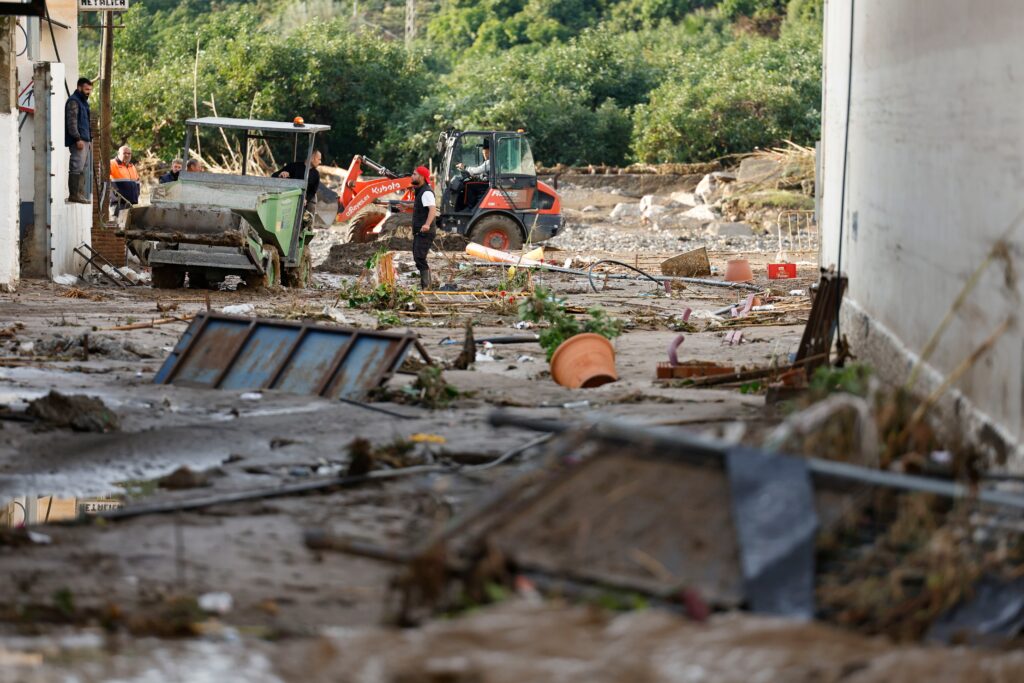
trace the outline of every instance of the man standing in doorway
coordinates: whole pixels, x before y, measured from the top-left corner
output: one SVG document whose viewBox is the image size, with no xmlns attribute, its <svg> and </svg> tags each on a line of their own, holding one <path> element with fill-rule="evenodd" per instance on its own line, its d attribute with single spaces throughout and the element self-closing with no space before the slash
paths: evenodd
<svg viewBox="0 0 1024 683">
<path fill-rule="evenodd" d="M 78 78 L 77 89 L 66 102 L 65 111 L 65 141 L 70 153 L 69 184 L 69 202 L 91 204 L 92 166 L 92 157 L 89 98 L 93 87 L 92 81 L 86 78 Z"/>
<path fill-rule="evenodd" d="M 428 290 L 431 286 L 431 277 L 427 259 L 435 234 L 433 225 L 437 212 L 435 196 L 430 185 L 430 171 L 424 166 L 418 166 L 412 174 L 411 181 L 415 191 L 412 228 L 413 232 L 413 240 L 412 251 L 415 264 L 420 274 L 420 280 L 421 290 Z"/>
</svg>

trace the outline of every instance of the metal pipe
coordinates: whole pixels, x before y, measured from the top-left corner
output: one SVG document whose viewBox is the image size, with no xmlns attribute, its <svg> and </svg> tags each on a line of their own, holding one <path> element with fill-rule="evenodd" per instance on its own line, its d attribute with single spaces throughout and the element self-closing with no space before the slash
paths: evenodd
<svg viewBox="0 0 1024 683">
<path fill-rule="evenodd" d="M 682 282 L 733 289 L 739 289 L 761 293 L 765 288 L 750 284 L 677 276 L 657 276 L 653 275 L 649 278 L 659 282 L 671 281 L 676 282 Z M 541 268 L 549 271 L 585 277 L 589 276 L 588 271 L 560 267 L 547 264 L 532 264 L 521 266 L 523 268 Z M 643 280 L 648 278 L 644 277 L 625 274 L 605 273 L 600 275 L 609 279 L 628 280 Z M 468 264 L 474 267 L 501 267 L 506 268 L 514 264 L 479 261 L 473 261 Z"/>
<path fill-rule="evenodd" d="M 413 475 L 451 471 L 449 467 L 438 465 L 421 465 L 401 469 L 372 471 L 364 475 L 331 477 L 325 479 L 266 488 L 213 495 L 206 497 L 133 506 L 100 513 L 97 517 L 112 520 L 124 519 L 141 516 L 207 508 L 217 505 L 288 496 L 315 492 L 337 487 L 344 487 Z"/>
<path fill-rule="evenodd" d="M 510 426 L 535 431 L 557 433 L 578 429 L 585 429 L 598 439 L 639 445 L 646 444 L 673 458 L 686 458 L 704 461 L 715 459 L 724 465 L 723 458 L 733 445 L 678 429 L 643 425 L 596 415 L 589 416 L 579 423 L 538 419 L 512 414 L 502 410 L 490 413 L 489 421 L 492 426 Z M 1000 491 L 984 490 L 975 491 L 961 483 L 919 476 L 867 468 L 842 462 L 812 458 L 805 458 L 809 470 L 816 483 L 851 483 L 939 495 L 956 499 L 973 498 L 980 502 L 1024 511 L 1024 497 Z"/>
</svg>

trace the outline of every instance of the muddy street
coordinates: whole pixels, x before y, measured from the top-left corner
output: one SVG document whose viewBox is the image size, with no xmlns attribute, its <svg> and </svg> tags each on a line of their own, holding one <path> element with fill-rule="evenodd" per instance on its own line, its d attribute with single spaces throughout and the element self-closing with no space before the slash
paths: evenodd
<svg viewBox="0 0 1024 683">
<path fill-rule="evenodd" d="M 334 228 L 317 233 L 311 287 L 155 289 L 89 278 L 64 285 L 30 280 L 0 302 L 0 487 L 5 525 L 0 543 L 6 580 L 0 588 L 1 680 L 496 681 L 515 680 L 894 681 L 927 675 L 942 681 L 1010 680 L 1024 668 L 1018 655 L 944 650 L 939 628 L 988 565 L 967 560 L 982 547 L 1013 542 L 1003 530 L 968 549 L 959 535 L 972 526 L 937 498 L 926 504 L 902 442 L 889 453 L 909 479 L 873 481 L 853 413 L 832 410 L 806 431 L 804 412 L 867 390 L 853 384 L 859 370 L 804 373 L 801 359 L 817 360 L 805 334 L 828 281 L 819 278 L 813 230 L 714 234 L 706 221 L 666 220 L 686 206 L 655 212 L 665 228 L 629 212 L 645 200 L 624 184 L 595 188 L 562 180 L 569 227 L 546 247 L 538 265 L 515 269 L 467 254 L 465 240 L 440 240 L 431 256 L 438 290 L 418 292 L 407 239 L 351 244 Z M 263 325 L 310 334 L 390 334 L 416 341 L 373 390 L 340 396 L 305 389 L 227 388 L 250 350 L 225 352 L 230 339 L 204 341 L 203 326 L 239 324 L 257 341 Z M 925 577 L 937 560 L 901 529 L 932 528 L 952 535 L 961 572 L 925 593 L 907 584 L 891 595 L 897 609 L 883 607 L 855 564 L 871 549 L 905 544 L 877 565 Z M 577 331 L 596 329 L 610 339 L 614 375 L 593 388 L 563 387 L 546 339 L 566 325 Z M 846 461 L 854 471 L 828 474 L 826 459 L 794 473 L 788 458 L 747 483 L 736 477 L 738 452 L 777 443 L 794 453 Z M 745 508 L 759 499 L 750 482 L 808 492 L 774 508 Z M 751 574 L 759 538 L 776 544 L 784 573 Z M 669 266 L 682 254 L 706 258 L 705 271 L 680 275 Z M 770 280 L 767 267 L 780 261 L 795 264 L 796 277 Z M 752 277 L 728 282 L 735 259 L 746 259 Z M 383 286 L 381 260 L 391 263 L 395 280 Z"/>
</svg>

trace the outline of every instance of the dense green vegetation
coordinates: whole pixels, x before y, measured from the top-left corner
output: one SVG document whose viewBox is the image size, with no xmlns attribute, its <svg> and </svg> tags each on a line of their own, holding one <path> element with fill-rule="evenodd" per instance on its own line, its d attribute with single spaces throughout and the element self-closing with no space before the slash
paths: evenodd
<svg viewBox="0 0 1024 683">
<path fill-rule="evenodd" d="M 790 139 L 805 144 L 817 138 L 820 120 L 821 0 L 450 0 L 418 3 L 419 37 L 408 50 L 403 43 L 404 1 L 262 0 L 258 2 L 195 0 L 138 0 L 124 18 L 116 39 L 114 114 L 115 138 L 170 159 L 183 137 L 182 121 L 194 113 L 290 120 L 295 115 L 334 126 L 324 143 L 328 163 L 346 164 L 353 153 L 365 153 L 398 168 L 431 155 L 436 134 L 445 127 L 527 128 L 542 164 L 702 161 Z M 96 73 L 96 35 L 83 36 L 83 72 Z"/>
</svg>

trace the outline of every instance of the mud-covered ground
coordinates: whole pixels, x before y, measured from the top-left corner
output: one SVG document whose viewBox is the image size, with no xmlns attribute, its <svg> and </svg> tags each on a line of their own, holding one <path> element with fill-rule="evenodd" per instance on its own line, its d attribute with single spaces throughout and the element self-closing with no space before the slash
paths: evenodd
<svg viewBox="0 0 1024 683">
<path fill-rule="evenodd" d="M 626 323 L 626 333 L 614 341 L 619 381 L 593 390 L 569 390 L 552 382 L 543 350 L 534 342 L 493 346 L 467 370 L 445 370 L 444 377 L 459 394 L 440 409 L 382 400 L 362 405 L 271 392 L 245 393 L 153 384 L 154 375 L 195 312 L 250 303 L 252 315 L 414 331 L 435 361 L 450 362 L 460 353 L 466 319 L 474 321 L 476 338 L 532 334 L 536 329 L 517 329 L 514 307 L 485 302 L 426 301 L 421 310 L 380 312 L 349 307 L 347 292 L 373 247 L 334 248 L 336 233 L 318 237 L 320 260 L 350 256 L 343 267 L 326 267 L 309 291 L 165 291 L 83 283 L 73 287 L 30 281 L 0 300 L 0 494 L 8 520 L 21 519 L 30 498 L 40 523 L 29 538 L 7 532 L 0 538 L 0 681 L 679 681 L 899 681 L 926 676 L 935 681 L 1017 680 L 1024 669 L 1019 656 L 903 648 L 836 630 L 726 614 L 700 625 L 659 609 L 616 614 L 591 606 L 543 603 L 527 589 L 496 606 L 400 632 L 381 626 L 393 616 L 395 566 L 385 561 L 307 548 L 302 535 L 312 528 L 398 550 L 411 548 L 474 503 L 500 489 L 550 453 L 537 446 L 497 468 L 470 470 L 536 438 L 532 432 L 490 426 L 488 416 L 499 408 L 534 417 L 569 420 L 606 415 L 653 425 L 677 425 L 726 439 L 751 439 L 781 419 L 761 393 L 657 384 L 654 370 L 673 338 L 686 329 L 679 360 L 714 361 L 747 368 L 785 362 L 796 351 L 810 305 L 806 292 L 816 277 L 812 266 L 801 265 L 800 279 L 768 283 L 763 265 L 775 258 L 756 241 L 728 247 L 708 241 L 716 274 L 739 252 L 748 252 L 758 284 L 774 293 L 776 310 L 738 321 L 708 314 L 748 295 L 747 291 L 693 284 L 669 292 L 648 282 L 598 278 L 598 293 L 581 277 L 539 272 L 532 277 L 580 310 L 599 305 Z M 345 474 L 351 465 L 349 445 L 358 437 L 399 456 L 374 462 L 381 469 L 431 464 L 436 468 L 400 478 L 115 521 L 91 522 L 90 512 L 264 489 L 268 491 Z M 46 424 L 25 414 L 28 404 L 52 391 L 97 397 L 118 417 L 118 430 L 86 434 Z M 476 267 L 458 251 L 438 252 L 431 256 L 437 278 L 464 291 L 496 290 L 503 269 Z M 612 255 L 651 269 L 673 249 L 615 252 L 597 243 L 583 251 L 563 244 L 547 258 L 583 264 Z M 413 283 L 410 254 L 396 256 L 400 283 Z M 184 466 L 190 470 L 174 489 L 161 486 L 160 479 Z M 608 223 L 605 229 L 641 236 L 646 227 Z M 743 330 L 744 342 L 732 346 L 723 339 L 733 329 Z M 401 373 L 389 382 L 394 391 L 414 379 Z M 178 316 L 182 320 L 146 327 L 139 324 Z M 593 193 L 570 202 L 601 203 Z M 688 327 L 681 322 L 685 307 L 694 310 Z"/>
</svg>

